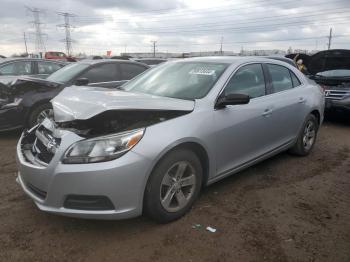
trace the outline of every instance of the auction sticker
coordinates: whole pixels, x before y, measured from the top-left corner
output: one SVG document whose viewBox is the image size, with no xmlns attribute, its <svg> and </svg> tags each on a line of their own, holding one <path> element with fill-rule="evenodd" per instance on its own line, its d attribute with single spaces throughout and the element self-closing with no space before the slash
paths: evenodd
<svg viewBox="0 0 350 262">
<path fill-rule="evenodd" d="M 215 70 L 208 68 L 204 67 L 201 67 L 193 69 L 189 72 L 189 74 L 198 75 L 213 75 L 215 74 Z"/>
</svg>

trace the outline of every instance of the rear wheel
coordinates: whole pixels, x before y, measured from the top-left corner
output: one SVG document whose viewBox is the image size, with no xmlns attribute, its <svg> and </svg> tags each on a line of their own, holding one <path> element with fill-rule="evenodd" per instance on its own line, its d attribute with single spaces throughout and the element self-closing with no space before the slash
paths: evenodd
<svg viewBox="0 0 350 262">
<path fill-rule="evenodd" d="M 30 114 L 28 120 L 28 127 L 32 127 L 36 125 L 41 123 L 44 119 L 49 117 L 52 116 L 53 112 L 52 106 L 49 104 L 41 104 L 33 109 Z"/>
<path fill-rule="evenodd" d="M 301 132 L 295 145 L 291 148 L 290 152 L 297 155 L 301 156 L 305 156 L 309 154 L 309 153 L 312 149 L 315 143 L 317 137 L 318 127 L 318 122 L 315 116 L 311 114 L 307 117 L 307 118 L 304 124 Z"/>
<path fill-rule="evenodd" d="M 153 219 L 161 223 L 166 223 L 177 219 L 184 215 L 188 211 L 199 194 L 202 182 L 202 169 L 200 161 L 196 155 L 192 151 L 185 149 L 178 149 L 167 154 L 157 165 L 151 175 L 146 188 L 144 207 L 147 214 Z"/>
</svg>

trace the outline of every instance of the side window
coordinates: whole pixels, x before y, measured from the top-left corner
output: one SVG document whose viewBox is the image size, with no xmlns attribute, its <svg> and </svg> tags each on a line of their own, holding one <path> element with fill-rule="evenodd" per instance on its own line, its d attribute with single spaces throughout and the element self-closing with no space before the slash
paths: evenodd
<svg viewBox="0 0 350 262">
<path fill-rule="evenodd" d="M 107 82 L 120 80 L 120 78 L 118 74 L 116 64 L 112 63 L 110 64 L 101 64 L 93 67 L 86 72 L 84 74 L 79 77 L 82 78 L 87 78 L 89 81 L 89 83 Z"/>
<path fill-rule="evenodd" d="M 291 71 L 290 70 L 291 80 L 292 78 L 293 87 L 296 87 L 301 85 L 301 82 L 300 81 L 295 74 Z"/>
<path fill-rule="evenodd" d="M 293 85 L 291 77 L 290 70 L 283 66 L 270 64 L 267 64 L 267 66 L 271 76 L 272 84 L 275 93 L 287 90 L 293 88 Z"/>
<path fill-rule="evenodd" d="M 122 80 L 129 80 L 133 78 L 146 70 L 147 68 L 136 64 L 128 63 L 121 63 L 120 66 L 122 74 Z"/>
<path fill-rule="evenodd" d="M 248 95 L 252 98 L 260 97 L 265 95 L 265 81 L 263 72 L 261 64 L 251 64 L 242 67 L 237 71 L 229 81 L 225 89 L 225 94 L 235 93 L 240 94 L 244 94 Z"/>
<path fill-rule="evenodd" d="M 62 67 L 62 65 L 54 63 L 48 62 L 44 62 L 38 61 L 38 73 L 41 74 L 50 74 L 56 71 Z"/>
<path fill-rule="evenodd" d="M 0 68 L 0 74 L 3 75 L 30 75 L 32 72 L 32 68 L 31 70 L 32 64 L 30 61 L 21 61 L 19 62 L 15 62 L 5 65 L 4 66 Z"/>
</svg>

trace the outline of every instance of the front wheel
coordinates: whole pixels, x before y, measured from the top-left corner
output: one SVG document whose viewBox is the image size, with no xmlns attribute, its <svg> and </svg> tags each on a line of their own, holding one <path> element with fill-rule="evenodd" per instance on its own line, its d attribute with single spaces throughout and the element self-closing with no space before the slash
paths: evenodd
<svg viewBox="0 0 350 262">
<path fill-rule="evenodd" d="M 33 109 L 29 115 L 28 122 L 28 127 L 30 128 L 36 125 L 41 123 L 45 118 L 48 118 L 52 116 L 53 114 L 53 110 L 51 105 L 49 104 L 41 104 Z"/>
<path fill-rule="evenodd" d="M 185 214 L 191 207 L 195 200 L 198 196 L 201 188 L 202 180 L 202 166 L 196 154 L 189 150 L 185 149 L 179 149 L 171 152 L 164 157 L 157 165 L 152 173 L 147 185 L 145 193 L 145 198 L 144 207 L 147 214 L 153 219 L 160 223 L 167 223 L 176 220 Z"/>
<path fill-rule="evenodd" d="M 318 122 L 315 116 L 311 114 L 306 118 L 306 120 L 303 126 L 301 133 L 300 133 L 296 143 L 295 144 L 290 150 L 291 153 L 301 156 L 305 156 L 309 154 L 313 147 L 315 143 L 317 137 L 318 127 Z"/>
</svg>

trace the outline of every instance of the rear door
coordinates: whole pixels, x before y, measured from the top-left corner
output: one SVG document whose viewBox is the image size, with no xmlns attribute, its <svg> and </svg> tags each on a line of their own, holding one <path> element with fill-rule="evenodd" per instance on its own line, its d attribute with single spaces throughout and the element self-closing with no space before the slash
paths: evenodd
<svg viewBox="0 0 350 262">
<path fill-rule="evenodd" d="M 292 142 L 298 134 L 307 112 L 307 97 L 304 91 L 303 84 L 291 70 L 281 65 L 268 63 L 263 65 L 268 73 L 269 81 L 271 85 L 268 96 L 272 104 L 271 106 L 270 127 L 269 132 L 273 139 L 271 146 L 272 148 L 276 148 Z"/>
<path fill-rule="evenodd" d="M 121 76 L 118 68 L 117 63 L 100 63 L 102 64 L 97 64 L 88 69 L 86 72 L 79 76 L 79 78 L 87 78 L 89 81 L 89 86 L 101 87 L 112 88 L 120 85 Z"/>
<path fill-rule="evenodd" d="M 143 72 L 149 68 L 147 67 L 142 65 L 131 63 L 121 63 L 120 66 L 120 68 L 122 79 L 124 82 L 124 83 L 135 77 Z"/>
</svg>

